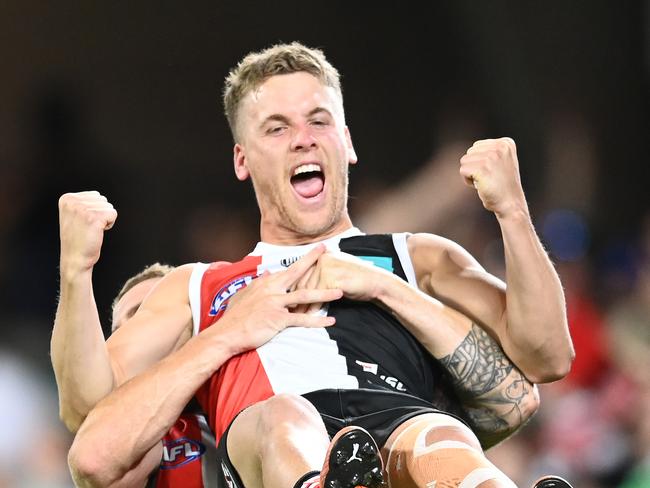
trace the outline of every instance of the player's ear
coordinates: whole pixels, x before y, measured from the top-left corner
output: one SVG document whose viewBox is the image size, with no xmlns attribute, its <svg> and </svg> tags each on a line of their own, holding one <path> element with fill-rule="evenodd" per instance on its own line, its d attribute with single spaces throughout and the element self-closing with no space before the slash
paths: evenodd
<svg viewBox="0 0 650 488">
<path fill-rule="evenodd" d="M 238 143 L 234 145 L 233 152 L 233 156 L 234 168 L 236 176 L 240 181 L 244 181 L 250 177 L 250 172 L 247 166 L 247 161 L 244 148 Z"/>
<path fill-rule="evenodd" d="M 346 142 L 349 154 L 349 164 L 356 164 L 358 160 L 356 153 L 353 146 L 349 128 L 346 126 L 344 129 L 345 139 L 346 137 Z"/>
</svg>

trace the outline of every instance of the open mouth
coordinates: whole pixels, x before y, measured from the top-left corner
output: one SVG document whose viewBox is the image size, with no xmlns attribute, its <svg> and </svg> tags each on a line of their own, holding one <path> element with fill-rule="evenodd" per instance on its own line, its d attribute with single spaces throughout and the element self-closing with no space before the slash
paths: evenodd
<svg viewBox="0 0 650 488">
<path fill-rule="evenodd" d="M 321 168 L 319 164 L 311 163 L 307 163 L 299 166 L 295 169 L 291 177 L 291 184 L 298 195 L 304 198 L 313 198 L 317 196 L 323 191 L 325 178 Z"/>
</svg>

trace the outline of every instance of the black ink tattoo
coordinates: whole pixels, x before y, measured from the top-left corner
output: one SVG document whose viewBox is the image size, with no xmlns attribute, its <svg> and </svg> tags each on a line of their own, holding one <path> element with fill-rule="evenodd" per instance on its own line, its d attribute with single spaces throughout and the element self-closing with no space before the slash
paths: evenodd
<svg viewBox="0 0 650 488">
<path fill-rule="evenodd" d="M 504 380 L 512 370 L 513 366 L 494 339 L 475 323 L 465 339 L 452 354 L 441 359 L 442 364 L 446 367 L 452 376 L 455 386 L 476 396 L 484 394 L 492 390 Z"/>
<path fill-rule="evenodd" d="M 463 406 L 471 426 L 485 445 L 489 446 L 497 443 L 522 425 L 526 417 L 521 407 L 534 387 L 512 363 L 495 340 L 478 325 L 474 324 L 469 333 L 453 353 L 440 359 L 440 361 L 450 375 L 457 394 L 464 400 Z"/>
</svg>

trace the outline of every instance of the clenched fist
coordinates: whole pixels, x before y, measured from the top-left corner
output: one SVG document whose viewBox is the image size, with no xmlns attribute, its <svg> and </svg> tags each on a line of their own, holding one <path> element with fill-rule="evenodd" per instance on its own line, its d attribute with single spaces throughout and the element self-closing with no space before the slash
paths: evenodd
<svg viewBox="0 0 650 488">
<path fill-rule="evenodd" d="M 104 232 L 113 226 L 117 217 L 117 213 L 112 204 L 96 190 L 76 193 L 67 193 L 61 196 L 58 203 L 61 247 L 60 268 L 62 276 L 70 276 L 90 270 L 98 261 L 103 240 Z"/>
<path fill-rule="evenodd" d="M 485 208 L 493 212 L 499 217 L 503 217 L 514 211 L 520 210 L 527 211 L 527 206 L 521 183 L 515 142 L 509 138 L 478 140 L 473 145 L 460 160 L 460 173 L 464 178 L 467 184 L 475 187 Z"/>
</svg>

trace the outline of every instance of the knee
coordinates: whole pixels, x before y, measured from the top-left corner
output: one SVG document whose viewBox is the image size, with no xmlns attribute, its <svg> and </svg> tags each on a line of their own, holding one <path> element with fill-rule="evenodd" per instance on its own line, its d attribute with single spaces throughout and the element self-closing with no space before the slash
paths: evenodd
<svg viewBox="0 0 650 488">
<path fill-rule="evenodd" d="M 322 421 L 318 412 L 312 404 L 302 397 L 290 394 L 280 394 L 272 397 L 265 401 L 262 406 L 258 427 L 263 435 L 272 437 L 277 435 L 284 436 L 287 430 L 314 428 L 320 428 Z"/>
</svg>

